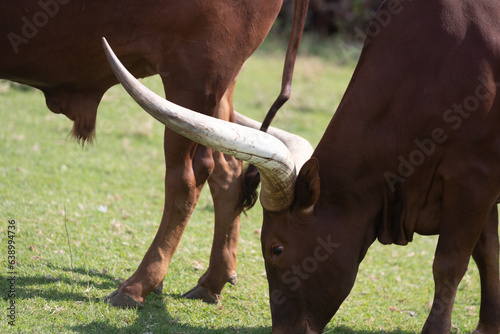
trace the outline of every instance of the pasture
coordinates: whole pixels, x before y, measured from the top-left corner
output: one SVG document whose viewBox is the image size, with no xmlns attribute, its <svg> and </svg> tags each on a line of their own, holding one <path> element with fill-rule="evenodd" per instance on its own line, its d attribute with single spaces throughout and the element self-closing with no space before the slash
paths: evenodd
<svg viewBox="0 0 500 334">
<path fill-rule="evenodd" d="M 91 146 L 82 147 L 68 136 L 73 124 L 64 116 L 52 114 L 45 106 L 43 95 L 36 90 L 13 87 L 0 81 L 0 232 L 1 266 L 0 333 L 270 333 L 271 320 L 265 271 L 260 248 L 259 234 L 261 209 L 258 205 L 242 218 L 239 249 L 238 284 L 224 288 L 222 302 L 217 305 L 182 299 L 180 295 L 193 287 L 208 264 L 213 231 L 213 210 L 208 190 L 204 191 L 169 268 L 162 296 L 149 295 L 143 310 L 120 310 L 103 303 L 102 299 L 114 290 L 119 282 L 133 273 L 155 235 L 162 214 L 164 185 L 163 127 L 138 107 L 119 86 L 113 87 L 105 96 L 99 108 L 97 124 L 97 141 Z M 414 242 L 405 247 L 373 245 L 361 266 L 356 283 L 350 295 L 326 329 L 324 333 L 419 333 L 428 314 L 433 295 L 432 261 L 437 238 L 416 236 Z M 345 49 L 352 55 L 358 51 L 334 42 L 312 51 L 315 41 L 306 41 L 306 51 L 299 57 L 294 79 L 292 98 L 279 113 L 273 125 L 304 136 L 314 145 L 318 142 L 342 96 L 356 63 L 338 49 Z M 235 94 L 235 106 L 237 111 L 261 121 L 279 91 L 284 47 L 267 40 L 262 48 L 248 61 L 239 79 Z M 476 327 L 479 308 L 479 276 L 472 260 L 459 289 L 453 315 L 453 333 L 468 333 Z M 15 241 L 15 298 L 9 298 L 11 271 L 7 263 L 9 240 Z M 145 79 L 145 84 L 161 94 L 162 88 L 158 78 Z M 6 315 L 13 299 L 15 303 L 15 326 L 10 326 Z M 9 238 L 8 228 L 15 221 L 15 238 Z"/>
</svg>

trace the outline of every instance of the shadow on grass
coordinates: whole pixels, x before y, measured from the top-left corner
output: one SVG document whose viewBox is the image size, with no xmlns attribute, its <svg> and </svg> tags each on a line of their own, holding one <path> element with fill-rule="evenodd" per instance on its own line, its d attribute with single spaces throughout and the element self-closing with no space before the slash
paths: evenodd
<svg viewBox="0 0 500 334">
<path fill-rule="evenodd" d="M 104 321 L 99 321 L 84 325 L 72 326 L 71 330 L 81 333 L 146 333 L 191 334 L 230 334 L 234 333 L 263 334 L 267 334 L 271 333 L 271 327 L 258 326 L 250 327 L 234 327 L 230 326 L 223 328 L 213 329 L 179 323 L 179 320 L 170 316 L 161 297 L 151 294 L 148 298 L 148 304 L 142 309 L 138 311 L 139 318 L 132 324 L 127 327 L 119 327 Z M 390 331 L 384 331 L 354 330 L 344 326 L 339 326 L 324 333 L 333 334 L 415 334 L 415 332 L 402 330 Z M 151 322 L 151 318 L 155 318 L 155 323 L 160 324 L 154 328 L 149 328 L 146 324 Z"/>
<path fill-rule="evenodd" d="M 68 326 L 68 329 L 80 333 L 141 333 L 196 334 L 200 333 L 211 334 L 221 334 L 244 333 L 258 334 L 271 333 L 271 328 L 262 326 L 244 327 L 231 326 L 215 329 L 181 323 L 179 319 L 171 316 L 167 309 L 164 298 L 151 293 L 148 297 L 145 307 L 137 311 L 138 317 L 128 326 L 119 325 L 112 323 L 108 320 L 96 321 L 80 325 Z M 83 293 L 77 293 L 70 291 L 61 291 L 60 287 L 49 288 L 42 285 L 58 282 L 70 286 L 78 285 L 83 286 L 91 285 L 99 291 L 111 290 L 117 287 L 119 283 L 115 277 L 105 272 L 98 272 L 83 268 L 77 268 L 57 267 L 49 263 L 47 266 L 55 270 L 59 270 L 85 276 L 86 278 L 66 276 L 62 277 L 38 276 L 28 276 L 18 277 L 16 284 L 17 298 L 28 299 L 34 296 L 47 300 L 62 301 L 89 301 L 89 296 Z M 329 330 L 324 333 L 338 334 L 414 334 L 414 332 L 400 330 L 387 332 L 383 331 L 364 331 L 354 330 L 344 326 L 340 326 Z M 9 277 L 5 275 L 0 275 L 1 287 L 7 283 Z M 180 294 L 169 294 L 168 296 L 177 299 L 184 299 Z M 93 298 L 93 302 L 98 302 L 106 296 L 102 296 L 98 298 Z M 40 288 L 33 288 L 35 286 Z"/>
<path fill-rule="evenodd" d="M 325 332 L 323 333 L 328 334 L 415 334 L 415 332 L 411 331 L 400 330 L 392 331 L 385 331 L 381 330 L 375 331 L 364 330 L 358 331 L 360 330 L 354 330 L 344 326 L 340 326 Z"/>
<path fill-rule="evenodd" d="M 271 332 L 271 327 L 234 327 L 230 326 L 215 329 L 181 323 L 179 319 L 175 318 L 170 315 L 162 298 L 151 293 L 147 299 L 147 304 L 141 309 L 137 311 L 138 317 L 135 322 L 125 327 L 112 324 L 107 321 L 97 321 L 83 325 L 79 325 L 68 327 L 73 331 L 80 333 L 135 333 L 142 333 L 195 334 L 203 333 L 208 334 L 227 334 L 238 333 L 267 334 Z M 153 325 L 150 319 L 155 319 Z"/>
<path fill-rule="evenodd" d="M 166 307 L 164 299 L 152 293 L 148 297 L 145 307 L 137 311 L 138 317 L 135 322 L 126 327 L 121 326 L 117 326 L 106 321 L 96 321 L 89 324 L 73 326 L 70 329 L 79 333 L 141 333 L 145 334 L 154 333 L 183 334 L 231 334 L 235 333 L 244 334 L 267 334 L 271 333 L 271 327 L 261 326 L 256 325 L 251 327 L 246 327 L 230 326 L 215 329 L 181 323 L 178 319 L 171 316 Z M 416 334 L 412 331 L 398 330 L 393 331 L 371 330 L 355 330 L 345 326 L 339 326 L 324 333 L 333 334 Z M 169 296 L 178 299 L 184 299 L 180 294 L 169 294 Z M 154 328 L 151 324 L 151 319 L 155 319 L 154 324 Z"/>
<path fill-rule="evenodd" d="M 84 268 L 75 268 L 71 269 L 66 267 L 57 267 L 48 262 L 45 267 L 58 271 L 73 273 L 75 276 L 63 276 L 59 275 L 55 276 L 47 275 L 43 276 L 39 275 L 28 276 L 24 275 L 16 277 L 16 298 L 21 299 L 27 299 L 36 296 L 48 300 L 61 301 L 59 300 L 74 301 L 82 301 L 89 300 L 89 295 L 82 293 L 70 292 L 66 291 L 62 292 L 60 287 L 50 288 L 46 286 L 55 283 L 60 283 L 70 287 L 77 285 L 82 287 L 91 286 L 99 290 L 109 290 L 117 287 L 120 282 L 112 275 L 105 273 L 92 271 Z M 1 286 L 3 291 L 3 284 L 7 288 L 7 284 L 10 277 L 2 274 L 0 277 Z M 7 297 L 3 295 L 2 297 L 5 301 Z M 99 300 L 93 300 L 98 302 Z"/>
</svg>

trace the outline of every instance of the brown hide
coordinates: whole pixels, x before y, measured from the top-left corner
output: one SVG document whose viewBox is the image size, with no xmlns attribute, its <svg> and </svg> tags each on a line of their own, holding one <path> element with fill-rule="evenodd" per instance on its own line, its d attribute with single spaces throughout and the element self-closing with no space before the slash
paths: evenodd
<svg viewBox="0 0 500 334">
<path fill-rule="evenodd" d="M 356 70 L 338 109 L 313 155 L 314 159 L 304 165 L 297 181 L 295 205 L 283 212 L 265 212 L 262 233 L 262 247 L 268 277 L 274 333 L 320 333 L 352 289 L 359 265 L 372 242 L 407 244 L 415 233 L 440 235 L 434 261 L 435 294 L 433 306 L 422 333 L 450 333 L 454 297 L 472 254 L 481 275 L 481 304 L 479 323 L 475 333 L 499 334 L 500 330 L 500 302 L 498 221 L 496 203 L 500 193 L 500 102 L 497 92 L 500 82 L 500 4 L 495 0 L 456 1 L 452 0 L 389 0 L 384 3 L 372 23 Z M 313 209 L 306 210 L 299 204 L 319 196 Z"/>
<path fill-rule="evenodd" d="M 105 36 L 126 66 L 139 78 L 159 73 L 163 81 L 166 96 L 179 104 L 205 114 L 234 121 L 232 97 L 236 77 L 245 61 L 265 38 L 281 7 L 281 0 L 165 0 L 119 0 L 18 0 L 0 2 L 0 78 L 7 79 L 30 85 L 44 91 L 47 105 L 53 112 L 64 114 L 74 122 L 73 134 L 79 140 L 90 141 L 94 133 L 97 107 L 105 91 L 117 82 L 105 58 L 100 39 Z M 157 235 L 136 272 L 105 300 L 116 306 L 141 307 L 150 291 L 161 292 L 163 278 L 205 182 L 209 184 L 214 201 L 215 231 L 209 267 L 200 279 L 197 286 L 185 295 L 189 298 L 200 298 L 208 302 L 217 302 L 226 282 L 236 283 L 237 250 L 240 210 L 235 203 L 240 196 L 241 174 L 241 162 L 206 148 L 166 130 L 164 144 L 167 171 L 165 179 L 165 208 Z"/>
<path fill-rule="evenodd" d="M 33 86 L 43 91 L 49 108 L 56 113 L 62 113 L 75 122 L 73 132 L 78 139 L 90 140 L 94 132 L 97 106 L 104 92 L 117 82 L 105 59 L 100 42 L 101 36 L 106 36 L 122 60 L 137 77 L 144 77 L 159 73 L 163 80 L 176 81 L 175 85 L 185 90 L 197 91 L 200 100 L 205 99 L 210 108 L 202 108 L 198 102 L 192 104 L 198 111 L 213 114 L 214 108 L 236 76 L 243 63 L 260 43 L 281 5 L 281 1 L 162 1 L 116 1 L 46 0 L 33 1 L 22 0 L 14 2 L 5 1 L 0 4 L 0 30 L 2 34 L 0 41 L 0 77 Z M 255 33 L 249 33 L 254 26 L 259 27 Z M 192 82 L 195 77 L 198 83 Z"/>
</svg>

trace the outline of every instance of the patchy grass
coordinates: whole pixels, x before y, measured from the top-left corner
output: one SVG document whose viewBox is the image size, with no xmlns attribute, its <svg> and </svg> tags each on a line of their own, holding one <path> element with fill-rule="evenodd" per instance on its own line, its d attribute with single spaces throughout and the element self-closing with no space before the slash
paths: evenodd
<svg viewBox="0 0 500 334">
<path fill-rule="evenodd" d="M 133 273 L 154 237 L 162 213 L 164 168 L 162 145 L 162 126 L 137 107 L 119 86 L 108 91 L 99 109 L 96 144 L 82 148 L 68 136 L 72 125 L 65 117 L 50 113 L 45 106 L 43 95 L 35 90 L 18 89 L 2 83 L 0 114 L 0 231 L 1 263 L 0 286 L 2 290 L 0 332 L 5 333 L 269 333 L 271 324 L 267 288 L 258 232 L 261 224 L 261 208 L 254 208 L 242 221 L 239 254 L 238 286 L 226 286 L 221 304 L 215 306 L 180 298 L 181 294 L 193 287 L 207 266 L 212 239 L 213 210 L 208 192 L 204 192 L 187 228 L 164 282 L 163 296 L 150 295 L 143 310 L 117 310 L 100 301 Z M 331 333 L 419 333 L 427 315 L 433 295 L 432 262 L 436 237 L 417 237 L 408 247 L 374 245 L 363 262 L 353 291 L 325 331 Z M 314 145 L 319 141 L 349 81 L 354 65 L 350 59 L 326 56 L 325 50 L 320 54 L 304 52 L 297 63 L 292 99 L 278 115 L 274 124 L 308 138 Z M 261 120 L 279 91 L 283 49 L 269 41 L 248 62 L 239 79 L 235 100 L 236 110 Z M 453 319 L 454 333 L 468 333 L 475 327 L 479 306 L 479 280 L 476 268 L 472 263 L 458 292 Z M 8 326 L 5 314 L 8 304 L 7 231 L 10 219 L 16 221 L 16 327 Z M 147 85 L 161 92 L 159 79 L 146 79 Z"/>
</svg>

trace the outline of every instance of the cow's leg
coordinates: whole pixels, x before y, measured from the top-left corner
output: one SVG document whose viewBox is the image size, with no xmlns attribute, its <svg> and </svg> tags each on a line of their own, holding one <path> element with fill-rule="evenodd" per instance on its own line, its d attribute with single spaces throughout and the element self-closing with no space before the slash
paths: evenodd
<svg viewBox="0 0 500 334">
<path fill-rule="evenodd" d="M 115 306 L 124 307 L 141 307 L 147 295 L 152 291 L 161 292 L 163 280 L 166 274 L 170 261 L 173 256 L 191 214 L 197 202 L 203 186 L 213 168 L 213 161 L 210 150 L 166 129 L 165 134 L 165 155 L 166 165 L 165 190 L 165 205 L 162 220 L 156 235 L 152 243 L 135 273 L 118 287 L 114 293 L 107 297 L 106 301 Z"/>
<path fill-rule="evenodd" d="M 120 285 L 117 290 L 107 297 L 106 301 L 115 306 L 124 307 L 141 307 L 147 295 L 151 292 L 160 293 L 162 289 L 162 282 L 166 274 L 170 261 L 173 256 L 185 228 L 197 202 L 203 186 L 213 170 L 214 164 L 212 150 L 196 143 L 168 129 L 165 129 L 164 146 L 166 168 L 165 185 L 165 200 L 163 216 L 156 235 L 153 241 L 139 266 L 133 275 Z M 202 111 L 206 114 L 214 115 L 218 107 L 217 95 L 221 98 L 226 88 L 221 89 L 220 85 L 213 88 L 203 84 L 203 80 L 198 80 L 197 70 L 183 71 L 173 74 L 163 80 L 166 95 L 169 100 L 197 111 Z"/>
<path fill-rule="evenodd" d="M 215 164 L 215 168 L 208 181 L 214 204 L 215 222 L 214 236 L 208 269 L 199 280 L 197 286 L 183 295 L 191 299 L 201 299 L 207 302 L 218 302 L 224 285 L 228 282 L 232 284 L 236 284 L 237 250 L 239 231 L 239 217 L 242 210 L 236 205 L 240 197 L 242 164 L 239 160 L 221 153 L 214 151 L 213 156 Z M 220 104 L 217 114 L 218 118 L 229 121 L 233 115 L 232 108 L 232 96 L 234 88 L 234 83 L 226 92 Z"/>
<path fill-rule="evenodd" d="M 480 316 L 479 323 L 473 334 L 496 334 L 500 333 L 500 292 L 499 269 L 499 248 L 498 225 L 498 210 L 495 204 L 489 216 L 486 225 L 474 250 L 473 257 L 478 267 L 481 280 L 481 297 Z"/>
<path fill-rule="evenodd" d="M 443 199 L 443 216 L 440 229 L 440 234 L 433 264 L 433 270 L 435 285 L 435 293 L 432 307 L 422 331 L 425 334 L 450 334 L 452 309 L 458 285 L 466 271 L 472 253 L 482 231 L 490 208 L 476 200 L 479 196 L 474 196 L 475 191 L 455 184 L 445 184 Z"/>
</svg>

